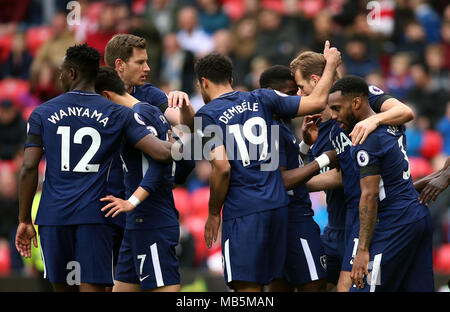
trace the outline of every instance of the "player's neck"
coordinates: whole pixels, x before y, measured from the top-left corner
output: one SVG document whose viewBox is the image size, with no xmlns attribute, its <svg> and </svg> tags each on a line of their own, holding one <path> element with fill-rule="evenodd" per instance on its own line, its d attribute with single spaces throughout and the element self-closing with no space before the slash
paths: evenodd
<svg viewBox="0 0 450 312">
<path fill-rule="evenodd" d="M 231 85 L 214 85 L 216 86 L 212 87 L 211 86 L 210 95 L 211 100 L 213 100 L 218 97 L 219 97 L 224 94 L 234 91 Z"/>
<path fill-rule="evenodd" d="M 78 81 L 71 86 L 70 91 L 76 90 L 88 92 L 95 92 L 95 86 L 92 82 L 82 81 Z"/>
<path fill-rule="evenodd" d="M 367 119 L 369 117 L 376 114 L 370 107 L 368 107 L 363 111 L 361 112 L 360 119 L 361 120 Z"/>
<path fill-rule="evenodd" d="M 139 102 L 139 101 L 128 93 L 123 94 L 125 95 L 119 95 L 113 96 L 115 97 L 111 99 L 112 101 L 118 104 L 132 109 L 135 104 Z"/>
</svg>

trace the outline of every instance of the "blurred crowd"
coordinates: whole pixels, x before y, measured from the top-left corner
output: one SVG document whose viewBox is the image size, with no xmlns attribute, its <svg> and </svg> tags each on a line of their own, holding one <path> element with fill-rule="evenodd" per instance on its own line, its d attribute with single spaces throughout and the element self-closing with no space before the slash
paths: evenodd
<svg viewBox="0 0 450 312">
<path fill-rule="evenodd" d="M 204 104 L 197 89 L 193 65 L 196 58 L 214 51 L 230 56 L 234 66 L 234 88 L 238 90 L 251 90 L 258 87 L 260 73 L 270 66 L 277 64 L 287 65 L 300 52 L 306 50 L 322 52 L 324 40 L 328 40 L 342 52 L 343 64 L 340 69 L 342 75 L 351 74 L 360 76 L 412 107 L 416 114 L 415 120 L 408 125 L 407 148 L 413 178 L 417 179 L 441 168 L 446 157 L 450 156 L 450 6 L 446 0 L 377 0 L 375 8 L 367 6 L 368 1 L 332 0 L 113 0 L 109 1 L 25 0 L 18 1 L 0 0 L 0 154 L 0 276 L 5 270 L 3 251 L 9 251 L 9 271 L 22 269 L 20 257 L 14 255 L 14 233 L 17 223 L 18 201 L 17 179 L 20 166 L 28 116 L 35 107 L 61 93 L 58 81 L 58 68 L 67 48 L 73 44 L 86 42 L 103 54 L 108 41 L 115 33 L 130 33 L 146 38 L 151 71 L 149 81 L 165 91 L 182 90 L 188 93 L 196 111 Z M 209 195 L 208 178 L 211 169 L 208 162 L 200 160 L 184 186 L 174 191 L 177 208 L 180 212 L 183 233 L 179 250 L 182 265 L 204 267 L 216 272 L 221 272 L 220 249 L 207 250 L 203 241 L 203 231 Z M 448 190 L 430 207 L 434 217 L 436 231 L 434 236 L 436 252 L 450 243 L 450 195 Z M 325 202 L 322 193 L 311 193 L 316 220 L 323 229 L 327 221 Z M 436 267 L 445 266 L 436 259 Z M 450 269 L 449 252 L 446 268 Z"/>
</svg>

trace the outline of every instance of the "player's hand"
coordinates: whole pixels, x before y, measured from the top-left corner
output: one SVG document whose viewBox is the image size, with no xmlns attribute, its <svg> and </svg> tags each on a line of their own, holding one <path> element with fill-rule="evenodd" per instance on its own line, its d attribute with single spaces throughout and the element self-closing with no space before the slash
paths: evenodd
<svg viewBox="0 0 450 312">
<path fill-rule="evenodd" d="M 205 240 L 208 249 L 212 247 L 212 244 L 216 242 L 221 221 L 221 218 L 220 214 L 216 216 L 217 215 L 213 215 L 209 214 L 207 220 L 205 224 L 205 234 L 204 232 Z"/>
<path fill-rule="evenodd" d="M 339 168 L 339 165 L 338 156 L 335 150 L 328 150 L 330 151 L 326 151 L 325 153 L 328 157 L 330 161 L 330 164 L 328 165 L 331 169 L 336 168 L 340 169 Z"/>
<path fill-rule="evenodd" d="M 330 43 L 327 39 L 324 46 L 324 49 L 323 54 L 326 60 L 327 64 L 330 64 L 334 66 L 334 68 L 337 68 L 341 63 L 341 53 L 334 47 L 330 48 Z"/>
<path fill-rule="evenodd" d="M 119 214 L 119 213 L 132 211 L 135 207 L 127 200 L 117 198 L 111 195 L 108 195 L 108 196 L 101 198 L 100 201 L 105 202 L 105 201 L 109 201 L 110 203 L 105 206 L 100 211 L 104 212 L 110 209 L 106 214 L 105 217 L 109 217 L 112 213 L 113 218 Z"/>
<path fill-rule="evenodd" d="M 38 247 L 37 242 L 35 229 L 32 223 L 27 223 L 21 222 L 18 226 L 16 234 L 15 242 L 16 248 L 22 257 L 29 258 L 31 257 L 31 240 L 36 248 Z"/>
<path fill-rule="evenodd" d="M 352 141 L 352 145 L 355 146 L 359 143 L 360 144 L 364 143 L 364 142 L 370 133 L 372 132 L 378 127 L 379 123 L 378 117 L 376 115 L 372 115 L 372 116 L 368 118 L 357 123 L 350 134 L 348 135 L 350 136 Z"/>
<path fill-rule="evenodd" d="M 168 107 L 176 108 L 180 108 L 191 105 L 188 94 L 184 92 L 180 91 L 170 91 L 168 95 Z"/>
<path fill-rule="evenodd" d="M 439 194 L 447 188 L 449 184 L 449 180 L 443 174 L 433 179 L 424 187 L 419 196 L 419 199 L 420 203 L 425 203 L 427 206 L 430 202 L 434 202 Z"/>
<path fill-rule="evenodd" d="M 310 146 L 314 144 L 317 139 L 318 135 L 318 125 L 320 124 L 321 120 L 321 115 L 319 114 L 314 114 L 316 115 L 311 115 L 304 117 L 301 131 L 303 140 L 306 144 Z"/>
<path fill-rule="evenodd" d="M 368 276 L 369 272 L 368 271 L 368 265 L 370 258 L 370 254 L 368 250 L 367 251 L 363 251 L 358 249 L 358 251 L 354 259 L 354 260 L 351 273 L 351 279 L 353 284 L 358 288 L 364 288 L 364 275 Z"/>
</svg>

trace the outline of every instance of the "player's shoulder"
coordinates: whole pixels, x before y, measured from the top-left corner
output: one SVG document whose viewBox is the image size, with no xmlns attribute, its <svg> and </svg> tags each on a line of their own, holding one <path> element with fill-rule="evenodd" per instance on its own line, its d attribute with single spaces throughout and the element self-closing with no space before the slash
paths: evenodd
<svg viewBox="0 0 450 312">
<path fill-rule="evenodd" d="M 145 117 L 151 121 L 156 122 L 162 122 L 160 123 L 165 124 L 169 125 L 169 122 L 161 111 L 161 110 L 154 106 L 146 102 L 140 102 L 134 105 L 133 110 L 135 112 Z"/>
<path fill-rule="evenodd" d="M 143 85 L 139 86 L 135 86 L 133 91 L 132 94 L 135 93 L 142 93 L 146 95 L 147 96 L 156 96 L 163 97 L 167 98 L 167 97 L 166 93 L 154 85 L 150 83 L 146 83 Z"/>
</svg>

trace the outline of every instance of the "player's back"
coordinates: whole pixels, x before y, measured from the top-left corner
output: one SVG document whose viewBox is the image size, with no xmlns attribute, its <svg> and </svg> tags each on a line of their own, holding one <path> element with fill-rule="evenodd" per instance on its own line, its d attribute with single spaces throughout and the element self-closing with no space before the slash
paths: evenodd
<svg viewBox="0 0 450 312">
<path fill-rule="evenodd" d="M 381 173 L 379 189 L 379 200 L 377 228 L 386 228 L 413 222 L 425 216 L 428 212 L 427 208 L 419 203 L 418 199 L 419 193 L 415 190 L 411 176 L 408 158 L 406 152 L 406 138 L 403 126 L 381 126 L 371 133 L 363 144 L 352 148 L 352 156 L 357 169 L 372 165 L 378 166 Z M 364 171 L 361 171 L 361 177 L 365 176 Z"/>
<path fill-rule="evenodd" d="M 29 134 L 39 134 L 42 138 L 46 161 L 46 170 L 40 207 L 35 223 L 43 225 L 63 225 L 74 224 L 103 223 L 105 218 L 100 210 L 101 206 L 99 199 L 106 194 L 106 184 L 109 168 L 114 153 L 119 146 L 124 133 L 133 130 L 122 130 L 129 127 L 133 119 L 133 112 L 129 109 L 118 105 L 95 93 L 82 91 L 70 91 L 55 98 L 41 105 L 34 110 L 29 121 Z M 139 134 L 133 139 L 134 143 L 148 133 L 145 128 L 139 127 Z"/>
<path fill-rule="evenodd" d="M 270 165 L 278 156 L 274 148 L 274 142 L 277 138 L 279 130 L 278 126 L 273 126 L 272 112 L 276 112 L 282 117 L 294 117 L 297 111 L 300 97 L 288 97 L 273 90 L 260 89 L 250 92 L 243 92 L 235 91 L 224 94 L 205 105 L 197 112 L 197 116 L 202 116 L 202 123 L 203 135 L 208 136 L 208 125 L 216 125 L 220 126 L 220 135 L 216 137 L 217 142 L 210 146 L 225 145 L 231 168 L 231 174 L 228 193 L 224 205 L 223 216 L 224 220 L 237 217 L 256 212 L 283 207 L 288 204 L 288 200 L 281 176 L 278 164 Z"/>
</svg>

